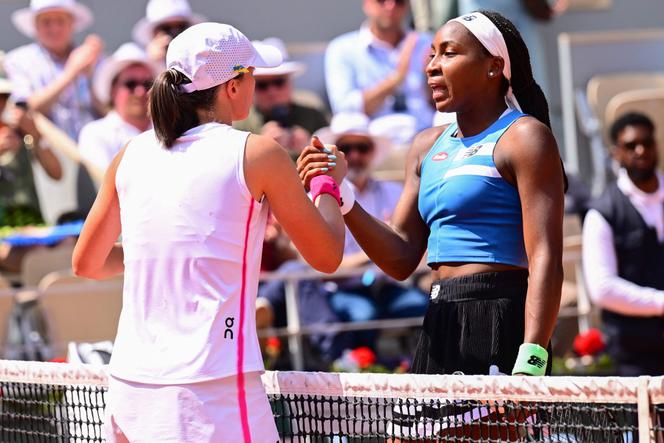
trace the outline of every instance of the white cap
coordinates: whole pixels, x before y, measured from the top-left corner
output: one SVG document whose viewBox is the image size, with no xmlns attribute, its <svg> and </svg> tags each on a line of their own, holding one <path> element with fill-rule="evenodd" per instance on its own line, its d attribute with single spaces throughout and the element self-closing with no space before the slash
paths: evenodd
<svg viewBox="0 0 664 443">
<path fill-rule="evenodd" d="M 226 24 L 208 22 L 195 25 L 184 31 L 172 40 L 168 47 L 166 58 L 167 69 L 174 69 L 180 72 L 190 79 L 191 83 L 182 85 L 184 92 L 191 92 L 208 89 L 226 82 L 251 67 L 274 67 L 280 65 L 282 61 L 282 56 L 278 49 L 271 46 L 260 44 L 253 44 L 247 37 L 234 27 Z"/>
<path fill-rule="evenodd" d="M 68 13 L 72 15 L 74 19 L 73 27 L 75 32 L 79 32 L 89 27 L 94 21 L 92 11 L 86 6 L 78 3 L 74 0 L 31 0 L 29 8 L 23 8 L 13 12 L 11 16 L 12 24 L 23 34 L 30 38 L 34 38 L 36 33 L 35 24 L 35 19 L 37 15 L 44 12 L 60 10 Z"/>
<path fill-rule="evenodd" d="M 392 149 L 392 143 L 390 139 L 381 135 L 376 134 L 368 117 L 364 113 L 348 112 L 343 112 L 334 115 L 331 120 L 330 126 L 319 129 L 315 134 L 323 143 L 334 144 L 343 136 L 348 135 L 356 135 L 365 136 L 371 139 L 374 144 L 374 156 L 372 162 L 373 166 L 379 164 Z"/>
<path fill-rule="evenodd" d="M 101 67 L 95 73 L 93 80 L 93 87 L 96 97 L 103 103 L 109 103 L 111 99 L 110 95 L 112 83 L 116 76 L 123 70 L 130 65 L 139 64 L 146 66 L 155 77 L 158 72 L 157 67 L 148 61 L 148 58 L 144 50 L 134 43 L 125 43 L 116 50 L 111 57 L 105 60 Z"/>
<path fill-rule="evenodd" d="M 275 37 L 271 37 L 261 41 L 254 41 L 254 43 L 272 46 L 278 49 L 282 55 L 283 61 L 279 66 L 272 68 L 257 68 L 254 72 L 254 76 L 268 76 L 289 75 L 296 76 L 300 75 L 306 71 L 306 66 L 303 62 L 289 61 L 289 56 L 285 46 L 281 39 Z"/>
<path fill-rule="evenodd" d="M 152 40 L 155 28 L 165 22 L 173 20 L 183 20 L 189 22 L 191 25 L 200 23 L 206 20 L 204 16 L 193 13 L 187 0 L 150 0 L 146 7 L 146 16 L 137 22 L 134 26 L 132 31 L 132 35 L 135 41 L 145 46 Z"/>
</svg>

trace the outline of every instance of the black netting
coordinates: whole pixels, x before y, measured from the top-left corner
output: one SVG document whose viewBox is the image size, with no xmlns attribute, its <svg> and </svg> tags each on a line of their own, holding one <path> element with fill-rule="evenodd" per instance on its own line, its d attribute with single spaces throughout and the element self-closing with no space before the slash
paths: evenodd
<svg viewBox="0 0 664 443">
<path fill-rule="evenodd" d="M 416 441 L 447 442 L 494 442 L 517 441 L 587 443 L 638 442 L 637 409 L 636 404 L 601 404 L 500 402 L 496 401 L 449 401 L 437 399 L 416 400 L 412 399 L 354 398 L 288 395 L 284 396 L 270 396 L 271 403 L 278 429 L 284 440 L 292 442 L 331 442 L 335 441 L 354 442 Z M 341 441 L 334 437 L 345 437 Z"/>
<path fill-rule="evenodd" d="M 284 442 L 356 443 L 401 442 L 503 442 L 507 441 L 581 443 L 639 442 L 636 404 L 575 403 L 526 402 L 486 400 L 452 401 L 438 398 L 418 399 L 292 395 L 269 395 L 276 424 Z M 104 386 L 68 386 L 7 382 L 0 382 L 0 442 L 103 442 Z M 652 410 L 653 428 L 649 431 L 654 441 L 664 441 L 664 405 L 653 405 Z"/>
<path fill-rule="evenodd" d="M 38 384 L 0 382 L 0 441 L 4 443 L 25 442 L 53 443 L 58 442 L 104 442 L 101 429 L 104 415 L 104 388 L 80 386 L 61 386 Z"/>
</svg>

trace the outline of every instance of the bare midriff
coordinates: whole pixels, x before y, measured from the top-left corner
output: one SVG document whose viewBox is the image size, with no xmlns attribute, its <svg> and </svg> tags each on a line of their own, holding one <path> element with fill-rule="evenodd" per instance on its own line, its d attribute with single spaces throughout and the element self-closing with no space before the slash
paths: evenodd
<svg viewBox="0 0 664 443">
<path fill-rule="evenodd" d="M 496 263 L 435 263 L 431 265 L 432 269 L 432 276 L 434 280 L 453 278 L 458 277 L 482 273 L 507 271 L 514 270 L 523 270 L 524 268 L 512 265 Z"/>
</svg>

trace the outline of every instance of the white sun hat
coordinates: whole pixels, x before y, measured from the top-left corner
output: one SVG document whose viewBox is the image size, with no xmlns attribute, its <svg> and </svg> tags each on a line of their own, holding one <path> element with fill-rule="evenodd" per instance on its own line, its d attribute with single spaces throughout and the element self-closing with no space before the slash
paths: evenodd
<svg viewBox="0 0 664 443">
<path fill-rule="evenodd" d="M 178 19 L 188 21 L 191 25 L 200 23 L 206 20 L 205 16 L 191 12 L 191 7 L 187 0 L 149 0 L 146 7 L 146 16 L 137 22 L 134 26 L 132 32 L 133 39 L 138 43 L 145 46 L 152 40 L 155 28 L 165 22 Z"/>
<path fill-rule="evenodd" d="M 23 34 L 30 38 L 34 38 L 36 33 L 35 24 L 35 20 L 38 14 L 50 11 L 64 11 L 72 15 L 74 19 L 74 31 L 77 33 L 91 26 L 94 21 L 93 15 L 91 11 L 88 7 L 73 0 L 31 0 L 29 7 L 20 9 L 13 12 L 11 16 L 12 24 Z"/>
<path fill-rule="evenodd" d="M 393 145 L 390 139 L 379 134 L 376 134 L 371 125 L 369 118 L 364 113 L 348 112 L 344 112 L 333 115 L 329 126 L 320 129 L 314 133 L 324 144 L 336 144 L 339 139 L 345 135 L 359 135 L 368 137 L 373 141 L 374 147 L 374 156 L 372 160 L 372 166 L 379 165 L 392 150 Z"/>
<path fill-rule="evenodd" d="M 144 65 L 156 76 L 160 70 L 155 65 L 149 62 L 146 52 L 136 44 L 130 42 L 122 45 L 107 59 L 103 63 L 96 71 L 93 80 L 93 90 L 98 99 L 103 103 L 108 104 L 111 100 L 111 92 L 112 82 L 119 73 L 129 66 L 136 64 Z"/>
<path fill-rule="evenodd" d="M 182 85 L 182 89 L 187 93 L 208 89 L 226 82 L 243 72 L 248 72 L 249 67 L 274 67 L 281 64 L 282 58 L 280 51 L 274 47 L 257 43 L 253 44 L 247 37 L 234 27 L 226 24 L 208 22 L 195 25 L 184 31 L 172 40 L 168 47 L 166 58 L 167 69 L 174 69 L 180 72 L 190 79 L 191 83 Z"/>
<path fill-rule="evenodd" d="M 254 76 L 267 76 L 290 75 L 295 77 L 300 75 L 306 71 L 306 66 L 303 62 L 291 61 L 289 59 L 289 55 L 286 49 L 285 45 L 281 39 L 275 37 L 271 37 L 261 41 L 254 41 L 254 43 L 262 44 L 272 46 L 278 49 L 281 53 L 283 60 L 282 64 L 273 68 L 257 68 L 254 72 Z"/>
</svg>

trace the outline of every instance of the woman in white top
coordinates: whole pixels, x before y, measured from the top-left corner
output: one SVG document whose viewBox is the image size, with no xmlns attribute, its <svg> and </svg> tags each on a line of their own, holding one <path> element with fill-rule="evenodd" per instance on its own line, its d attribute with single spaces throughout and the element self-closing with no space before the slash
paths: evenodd
<svg viewBox="0 0 664 443">
<path fill-rule="evenodd" d="M 100 280 L 124 271 L 123 307 L 110 366 L 109 394 L 107 400 L 107 441 L 277 442 L 279 438 L 260 377 L 263 366 L 255 328 L 254 307 L 268 204 L 308 263 L 322 272 L 333 272 L 342 261 L 344 230 L 337 184 L 346 173 L 345 158 L 333 148 L 327 161 L 319 166 L 332 170 L 333 178 L 310 186 L 317 209 L 307 197 L 287 152 L 272 139 L 232 129 L 231 122 L 247 118 L 254 91 L 253 68 L 278 66 L 282 59 L 275 48 L 253 44 L 235 28 L 217 23 L 202 23 L 187 29 L 170 43 L 167 55 L 167 70 L 158 76 L 150 93 L 150 109 L 155 129 L 134 137 L 112 162 L 74 252 L 73 267 L 76 274 Z M 114 244 L 121 233 L 122 244 Z"/>
</svg>

